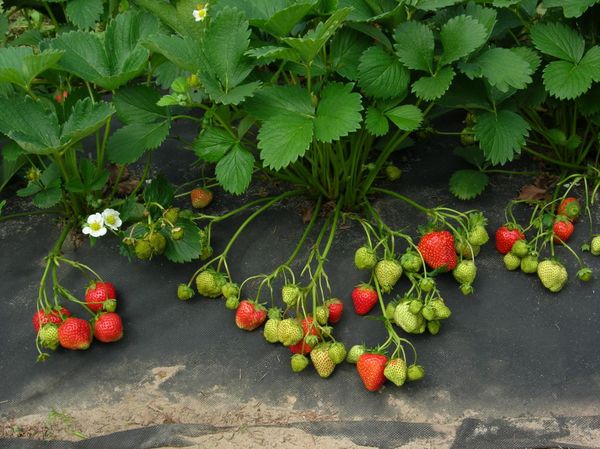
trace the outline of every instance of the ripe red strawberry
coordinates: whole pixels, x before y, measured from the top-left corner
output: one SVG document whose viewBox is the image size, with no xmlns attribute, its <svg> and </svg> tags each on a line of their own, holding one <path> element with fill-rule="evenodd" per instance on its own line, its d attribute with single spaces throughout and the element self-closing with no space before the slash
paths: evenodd
<svg viewBox="0 0 600 449">
<path fill-rule="evenodd" d="M 308 354 L 312 351 L 313 347 L 306 343 L 303 338 L 301 341 L 294 345 L 289 346 L 290 349 L 292 353 L 297 354 L 301 354 L 306 355 Z"/>
<path fill-rule="evenodd" d="M 446 271 L 451 271 L 456 267 L 457 261 L 457 256 L 455 250 L 455 244 L 453 235 L 448 231 L 434 231 L 423 235 L 418 245 L 418 249 L 428 266 L 433 269 L 438 269 L 442 268 Z"/>
<path fill-rule="evenodd" d="M 356 313 L 360 315 L 364 315 L 370 312 L 374 306 L 378 301 L 378 296 L 376 290 L 371 286 L 367 284 L 360 284 L 356 286 L 352 292 L 352 297 L 354 308 Z"/>
<path fill-rule="evenodd" d="M 557 209 L 557 214 L 567 217 L 571 221 L 576 221 L 579 215 L 581 208 L 579 203 L 577 199 L 573 197 L 569 197 L 562 200 Z"/>
<path fill-rule="evenodd" d="M 237 326 L 241 329 L 251 331 L 263 324 L 267 316 L 267 310 L 261 305 L 248 300 L 242 300 L 240 303 L 236 311 L 235 321 Z"/>
<path fill-rule="evenodd" d="M 108 282 L 94 282 L 86 289 L 85 298 L 85 304 L 94 312 L 98 312 L 104 308 L 104 302 L 110 299 L 116 300 L 116 294 L 114 285 Z"/>
<path fill-rule="evenodd" d="M 304 333 L 305 336 L 311 334 L 309 335 L 314 335 L 320 338 L 320 334 L 319 330 L 316 325 L 313 325 L 313 319 L 310 315 L 305 317 L 305 318 L 301 320 L 301 323 Z M 309 331 L 310 328 L 310 333 Z"/>
<path fill-rule="evenodd" d="M 101 342 L 108 343 L 115 342 L 121 339 L 123 335 L 123 326 L 121 318 L 116 312 L 102 313 L 95 322 L 94 327 L 94 337 Z"/>
<path fill-rule="evenodd" d="M 328 301 L 327 304 L 329 311 L 329 316 L 328 321 L 333 324 L 338 323 L 341 318 L 343 311 L 343 304 L 341 300 L 337 298 L 333 298 Z"/>
<path fill-rule="evenodd" d="M 65 308 L 63 307 L 59 310 L 51 310 L 47 312 L 43 310 L 40 310 L 35 313 L 32 320 L 35 331 L 38 332 L 41 326 L 49 323 L 58 324 L 62 323 L 63 319 L 71 316 L 71 313 Z"/>
<path fill-rule="evenodd" d="M 498 228 L 495 234 L 496 244 L 496 249 L 502 254 L 507 254 L 512 248 L 512 247 L 517 240 L 521 240 L 525 239 L 525 235 L 518 229 L 512 227 L 512 225 L 503 225 Z"/>
<path fill-rule="evenodd" d="M 89 322 L 81 318 L 69 317 L 59 326 L 58 331 L 59 341 L 61 346 L 67 349 L 76 350 L 84 350 L 90 347 L 92 339 L 91 327 Z"/>
<path fill-rule="evenodd" d="M 357 371 L 365 386 L 368 390 L 373 392 L 379 390 L 384 384 L 386 379 L 384 373 L 388 358 L 388 357 L 382 354 L 364 353 L 366 354 L 361 355 L 357 362 Z"/>
<path fill-rule="evenodd" d="M 553 239 L 555 243 L 559 243 L 566 242 L 570 238 L 574 231 L 574 224 L 565 217 L 555 219 L 553 227 L 553 231 L 554 235 Z"/>
<path fill-rule="evenodd" d="M 190 192 L 190 196 L 191 202 L 193 207 L 201 209 L 205 208 L 212 202 L 213 198 L 213 193 L 207 189 L 199 188 L 195 188 Z"/>
</svg>

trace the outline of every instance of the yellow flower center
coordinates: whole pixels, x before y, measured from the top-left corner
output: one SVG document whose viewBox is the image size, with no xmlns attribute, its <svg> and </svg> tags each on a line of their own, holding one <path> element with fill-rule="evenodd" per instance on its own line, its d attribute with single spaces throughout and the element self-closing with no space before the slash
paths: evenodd
<svg viewBox="0 0 600 449">
<path fill-rule="evenodd" d="M 116 221 L 114 216 L 110 215 L 105 218 L 106 223 L 108 223 L 110 225 L 114 225 Z"/>
<path fill-rule="evenodd" d="M 97 222 L 95 222 L 90 224 L 90 228 L 94 231 L 96 231 L 100 230 L 102 226 Z"/>
</svg>

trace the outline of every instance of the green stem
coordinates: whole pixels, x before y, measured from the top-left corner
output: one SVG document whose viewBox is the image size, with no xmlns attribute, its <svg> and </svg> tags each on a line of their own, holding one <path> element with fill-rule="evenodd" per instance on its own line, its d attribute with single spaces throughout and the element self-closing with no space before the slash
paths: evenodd
<svg viewBox="0 0 600 449">
<path fill-rule="evenodd" d="M 370 192 L 380 193 L 388 195 L 394 197 L 403 201 L 422 212 L 427 215 L 431 215 L 432 211 L 419 204 L 407 197 L 401 194 L 387 189 L 381 188 L 372 188 Z"/>
<path fill-rule="evenodd" d="M 579 170 L 583 170 L 586 168 L 579 165 L 561 161 L 551 158 L 543 154 L 531 149 L 524 145 L 523 149 L 530 154 L 536 157 L 552 164 L 567 168 Z"/>
<path fill-rule="evenodd" d="M 61 211 L 57 210 L 39 210 L 41 211 L 36 211 L 16 213 L 8 215 L 0 216 L 0 222 L 18 218 L 31 216 L 38 215 L 58 215 L 62 216 L 65 214 Z"/>
</svg>

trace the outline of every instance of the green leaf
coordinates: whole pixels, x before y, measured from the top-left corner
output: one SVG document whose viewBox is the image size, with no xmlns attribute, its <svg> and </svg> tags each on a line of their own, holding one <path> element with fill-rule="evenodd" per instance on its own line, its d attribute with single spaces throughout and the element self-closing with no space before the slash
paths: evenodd
<svg viewBox="0 0 600 449">
<path fill-rule="evenodd" d="M 245 104 L 246 109 L 255 117 L 260 120 L 266 120 L 277 116 L 281 114 L 292 113 L 313 116 L 314 112 L 310 97 L 306 90 L 298 86 L 271 86 L 263 88 L 255 94 L 253 98 L 249 99 Z"/>
<path fill-rule="evenodd" d="M 281 59 L 286 61 L 299 62 L 300 60 L 300 55 L 296 50 L 287 47 L 268 46 L 249 49 L 245 54 L 259 60 L 262 64 L 267 64 L 273 61 Z"/>
<path fill-rule="evenodd" d="M 111 116 L 115 112 L 113 106 L 109 103 L 101 101 L 94 103 L 87 97 L 76 102 L 67 121 L 63 124 L 60 141 L 61 145 L 65 145 L 74 143 L 93 133 L 102 127 Z"/>
<path fill-rule="evenodd" d="M 333 38 L 331 42 L 331 56 L 332 68 L 339 74 L 350 80 L 354 81 L 358 80 L 359 74 L 358 66 L 360 57 L 369 46 L 368 42 L 363 35 L 349 28 L 342 28 Z"/>
<path fill-rule="evenodd" d="M 220 0 L 216 5 L 217 8 L 236 8 L 244 12 L 246 17 L 250 20 L 261 19 L 267 19 L 287 7 L 289 2 L 285 0 L 256 0 L 250 1 L 228 0 Z"/>
<path fill-rule="evenodd" d="M 549 63 L 544 70 L 543 75 L 544 85 L 549 93 L 559 99 L 573 99 L 578 97 L 590 89 L 593 80 L 591 74 L 584 68 L 580 65 L 576 65 L 570 62 L 560 60 Z"/>
<path fill-rule="evenodd" d="M 208 67 L 204 68 L 220 82 L 223 93 L 227 93 L 246 79 L 253 67 L 252 60 L 245 55 L 249 45 L 250 30 L 248 22 L 242 13 L 235 9 L 225 8 L 212 19 L 207 29 L 203 45 L 203 49 Z"/>
<path fill-rule="evenodd" d="M 44 109 L 42 105 L 25 96 L 18 96 L 9 98 L 0 98 L 0 131 L 21 146 L 26 152 L 36 154 L 49 154 L 60 148 L 60 129 L 55 111 Z"/>
<path fill-rule="evenodd" d="M 478 167 L 483 167 L 485 160 L 485 156 L 483 152 L 479 147 L 475 146 L 461 146 L 454 149 L 454 154 L 460 157 L 469 163 Z"/>
<path fill-rule="evenodd" d="M 62 197 L 62 191 L 60 188 L 60 182 L 58 179 L 56 182 L 37 193 L 33 196 L 32 202 L 35 206 L 39 208 L 46 209 L 52 207 L 59 203 Z"/>
<path fill-rule="evenodd" d="M 143 194 L 144 201 L 146 204 L 151 203 L 157 203 L 166 208 L 172 204 L 174 197 L 174 191 L 173 187 L 166 179 L 163 175 L 159 174 L 156 178 L 152 179 L 150 183 L 146 185 Z"/>
<path fill-rule="evenodd" d="M 266 166 L 275 170 L 279 170 L 296 161 L 299 157 L 303 156 L 308 149 L 313 137 L 313 118 L 287 112 L 265 120 L 258 134 L 259 143 L 258 147 L 261 151 L 261 158 Z"/>
<path fill-rule="evenodd" d="M 255 20 L 253 24 L 274 35 L 282 37 L 288 35 L 296 24 L 305 17 L 308 12 L 317 4 L 318 0 L 311 0 L 293 4 L 272 14 L 267 20 Z"/>
<path fill-rule="evenodd" d="M 458 109 L 489 109 L 491 106 L 488 98 L 488 94 L 483 81 L 478 79 L 474 80 L 470 80 L 463 76 L 457 76 L 454 80 L 451 89 L 439 100 L 439 104 L 447 108 Z"/>
<path fill-rule="evenodd" d="M 237 105 L 248 98 L 254 95 L 257 89 L 259 89 L 261 85 L 261 81 L 256 81 L 231 88 L 226 92 L 223 90 L 222 85 L 215 80 L 201 75 L 200 79 L 206 91 L 214 102 L 229 105 Z"/>
<path fill-rule="evenodd" d="M 103 0 L 71 0 L 67 2 L 65 10 L 69 21 L 81 29 L 91 28 L 99 21 L 104 10 Z"/>
<path fill-rule="evenodd" d="M 168 118 L 168 111 L 166 107 L 161 107 L 156 104 L 161 99 L 161 93 L 156 90 L 146 86 L 139 85 L 126 87 L 119 89 L 113 97 L 113 102 L 118 116 L 125 124 L 134 123 L 147 123 L 159 120 L 163 121 Z"/>
<path fill-rule="evenodd" d="M 562 7 L 564 16 L 568 18 L 577 18 L 581 16 L 588 8 L 598 3 L 598 0 L 567 0 L 569 1 L 561 0 L 544 0 L 543 4 L 545 8 L 558 7 Z"/>
<path fill-rule="evenodd" d="M 162 55 L 174 64 L 181 69 L 194 73 L 203 70 L 208 64 L 198 42 L 188 37 L 184 38 L 173 36 L 167 36 L 162 34 L 158 34 L 147 37 L 142 44 L 151 51 Z"/>
<path fill-rule="evenodd" d="M 225 155 L 237 142 L 231 135 L 224 130 L 219 128 L 211 127 L 202 132 L 192 146 L 195 153 L 199 158 L 208 162 L 216 163 L 222 159 Z"/>
<path fill-rule="evenodd" d="M 170 127 L 169 122 L 165 122 L 149 123 L 151 124 L 137 123 L 129 124 L 117 130 L 108 140 L 107 151 L 108 157 L 111 162 L 118 164 L 128 164 L 136 161 L 145 151 L 154 149 L 161 145 L 168 135 Z"/>
<path fill-rule="evenodd" d="M 418 129 L 423 119 L 423 113 L 417 106 L 411 105 L 401 105 L 390 110 L 385 113 L 388 118 L 400 129 L 404 131 L 413 131 Z"/>
<path fill-rule="evenodd" d="M 81 181 L 77 179 L 73 179 L 66 183 L 65 187 L 68 191 L 76 193 L 84 193 L 96 191 L 102 189 L 108 180 L 109 176 L 109 171 L 103 168 L 98 168 L 93 162 L 88 159 L 82 159 L 79 164 L 79 170 L 81 178 Z"/>
<path fill-rule="evenodd" d="M 394 35 L 395 42 L 394 47 L 401 62 L 409 69 L 420 70 L 432 73 L 434 45 L 434 38 L 433 33 L 429 27 L 421 22 L 412 21 L 400 24 L 396 29 Z"/>
<path fill-rule="evenodd" d="M 450 6 L 455 5 L 453 4 L 459 3 L 460 0 L 417 0 L 417 8 L 421 10 L 429 11 L 433 11 Z"/>
<path fill-rule="evenodd" d="M 176 263 L 185 263 L 199 258 L 203 249 L 201 240 L 199 237 L 200 230 L 193 221 L 180 218 L 175 225 L 183 229 L 183 237 L 179 240 L 173 240 L 169 232 L 165 230 L 161 231 L 166 239 L 166 245 L 164 255 L 169 261 Z"/>
<path fill-rule="evenodd" d="M 539 54 L 534 50 L 530 48 L 526 47 L 514 47 L 509 50 L 513 52 L 519 56 L 526 61 L 529 65 L 531 69 L 531 73 L 535 73 L 539 67 L 541 63 L 541 58 Z"/>
<path fill-rule="evenodd" d="M 577 105 L 579 110 L 584 116 L 589 117 L 599 113 L 600 111 L 600 85 L 595 84 L 590 90 L 583 95 L 577 99 Z"/>
<path fill-rule="evenodd" d="M 389 130 L 389 123 L 387 118 L 383 112 L 378 109 L 374 107 L 370 107 L 367 109 L 366 120 L 366 127 L 368 132 L 373 135 L 378 137 L 383 136 L 387 134 Z"/>
<path fill-rule="evenodd" d="M 486 78 L 490 85 L 495 87 L 502 92 L 507 92 L 510 88 L 521 89 L 525 88 L 527 84 L 532 82 L 531 76 L 532 72 L 530 64 L 514 52 L 508 49 L 500 48 L 492 48 L 485 51 L 474 60 L 473 64 L 477 66 L 482 76 Z"/>
<path fill-rule="evenodd" d="M 584 71 L 596 82 L 600 82 L 600 46 L 596 45 L 587 51 L 583 58 L 579 63 L 580 69 Z"/>
<path fill-rule="evenodd" d="M 470 170 L 459 170 L 453 173 L 449 182 L 449 186 L 451 193 L 461 200 L 469 200 L 475 198 L 483 192 L 489 182 L 489 178 L 486 174 L 476 170 Z"/>
<path fill-rule="evenodd" d="M 497 22 L 497 12 L 495 9 L 483 7 L 472 2 L 469 2 L 465 10 L 466 14 L 474 18 L 485 27 L 487 33 L 486 38 L 487 39 L 491 36 L 494 30 L 495 25 Z"/>
<path fill-rule="evenodd" d="M 64 51 L 64 55 L 58 63 L 61 68 L 80 77 L 89 82 L 94 83 L 108 90 L 114 90 L 123 84 L 141 74 L 146 67 L 150 52 L 139 43 L 148 36 L 157 32 L 159 28 L 159 24 L 156 18 L 148 14 L 130 11 L 119 15 L 111 21 L 103 34 L 79 31 L 61 34 L 49 42 L 51 48 Z"/>
<path fill-rule="evenodd" d="M 555 22 L 551 23 L 540 23 L 535 25 L 531 30 L 531 36 L 534 46 L 542 53 L 575 63 L 579 62 L 584 54 L 585 44 L 584 38 L 576 31 L 561 23 Z"/>
<path fill-rule="evenodd" d="M 360 124 L 362 120 L 361 111 L 362 111 L 361 94 L 352 92 L 353 84 L 329 83 L 323 90 L 318 106 L 314 124 L 315 128 L 315 137 L 322 142 L 331 142 L 340 138 L 360 128 Z"/>
<path fill-rule="evenodd" d="M 485 43 L 487 35 L 485 27 L 475 19 L 469 16 L 464 15 L 460 15 L 450 19 L 441 27 L 440 36 L 444 51 L 440 60 L 440 64 L 449 64 L 468 55 Z"/>
<path fill-rule="evenodd" d="M 33 80 L 41 73 L 55 66 L 63 54 L 61 51 L 49 50 L 44 51 L 38 54 L 33 54 L 32 48 L 28 47 L 6 47 L 0 49 L 0 82 L 6 82 L 15 84 L 27 89 Z"/>
<path fill-rule="evenodd" d="M 434 76 L 423 76 L 412 85 L 412 92 L 419 98 L 428 101 L 434 100 L 442 97 L 449 88 L 455 75 L 453 68 L 448 66 L 440 69 L 438 73 Z"/>
<path fill-rule="evenodd" d="M 352 8 L 339 8 L 324 22 L 320 22 L 315 29 L 308 32 L 302 38 L 288 37 L 281 39 L 287 44 L 298 51 L 306 62 L 311 62 L 320 51 L 325 44 L 343 24 L 346 18 L 350 12 Z"/>
<path fill-rule="evenodd" d="M 373 46 L 364 52 L 360 59 L 359 70 L 359 85 L 367 95 L 379 98 L 390 98 L 402 95 L 407 89 L 410 78 L 409 73 L 399 60 L 388 53 L 381 46 Z"/>
<path fill-rule="evenodd" d="M 2 146 L 2 153 L 3 159 L 7 161 L 12 162 L 16 161 L 17 159 L 25 154 L 24 150 L 20 146 L 14 142 L 9 142 Z"/>
<path fill-rule="evenodd" d="M 488 111 L 478 115 L 477 122 L 473 129 L 487 160 L 491 161 L 494 164 L 503 164 L 513 159 L 515 154 L 520 154 L 521 147 L 525 144 L 525 139 L 529 133 L 530 126 L 522 117 L 514 112 L 507 110 L 501 110 L 496 114 Z"/>
<path fill-rule="evenodd" d="M 239 145 L 235 145 L 217 164 L 215 170 L 216 177 L 223 189 L 228 192 L 237 195 L 243 193 L 249 186 L 252 176 L 255 160 L 253 155 L 248 151 Z"/>
</svg>

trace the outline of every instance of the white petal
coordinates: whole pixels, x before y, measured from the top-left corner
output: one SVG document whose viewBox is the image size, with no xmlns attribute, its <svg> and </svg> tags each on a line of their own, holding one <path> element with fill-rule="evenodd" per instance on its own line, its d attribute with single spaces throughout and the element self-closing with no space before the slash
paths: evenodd
<svg viewBox="0 0 600 449">
<path fill-rule="evenodd" d="M 90 227 L 88 226 L 87 226 L 82 229 L 83 234 L 90 234 L 92 231 Z"/>
<path fill-rule="evenodd" d="M 90 215 L 87 219 L 87 223 L 89 224 L 98 223 L 101 225 L 103 224 L 104 220 L 101 214 L 99 213 L 98 213 Z"/>
<path fill-rule="evenodd" d="M 91 231 L 90 234 L 91 236 L 96 237 L 100 237 L 106 234 L 107 233 L 107 229 L 104 227 L 101 228 L 95 231 Z"/>
</svg>

